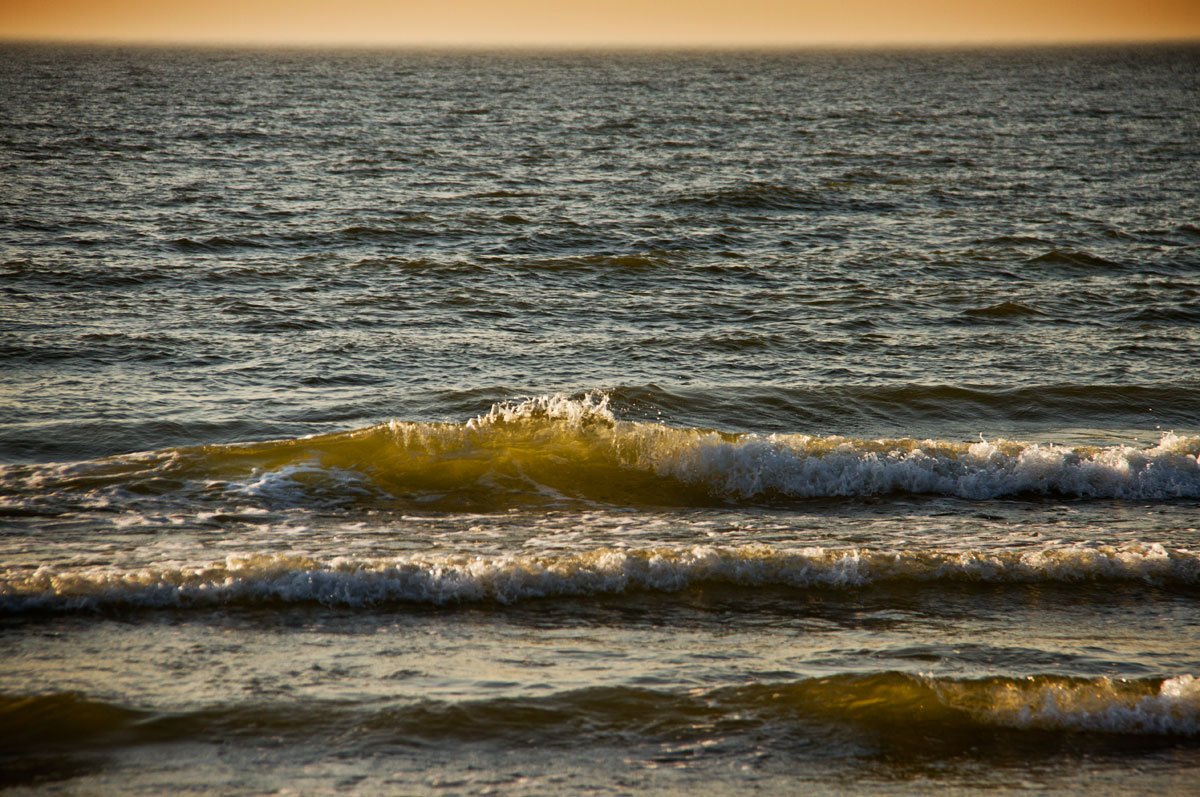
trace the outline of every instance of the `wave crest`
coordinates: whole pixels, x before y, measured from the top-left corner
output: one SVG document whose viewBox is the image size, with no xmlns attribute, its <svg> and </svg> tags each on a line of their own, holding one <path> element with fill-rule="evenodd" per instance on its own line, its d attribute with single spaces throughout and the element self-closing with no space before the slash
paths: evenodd
<svg viewBox="0 0 1200 797">
<path fill-rule="evenodd" d="M 57 466 L 10 466 L 0 469 L 0 494 L 36 502 L 56 493 L 121 488 L 152 494 L 190 484 L 199 489 L 223 484 L 240 499 L 255 495 L 270 503 L 353 502 L 381 505 L 416 505 L 439 510 L 497 511 L 516 506 L 582 501 L 634 506 L 684 506 L 910 494 L 981 500 L 1024 495 L 1095 499 L 1162 500 L 1200 498 L 1200 436 L 1165 435 L 1155 446 L 1066 446 L 1002 440 L 970 442 L 906 438 L 868 440 L 832 436 L 738 433 L 617 420 L 604 393 L 572 398 L 558 395 L 494 405 L 489 412 L 464 423 L 391 422 L 354 431 L 298 439 L 178 449 Z"/>
<path fill-rule="evenodd" d="M 231 726 L 244 736 L 255 735 L 324 738 L 347 731 L 430 740 L 508 738 L 517 722 L 525 738 L 552 740 L 577 737 L 593 742 L 613 735 L 680 740 L 705 737 L 716 723 L 745 729 L 754 734 L 798 727 L 849 726 L 872 730 L 877 741 L 899 748 L 935 746 L 934 751 L 997 743 L 1009 746 L 1022 731 L 1043 731 L 1029 742 L 1040 747 L 1048 742 L 1045 731 L 1147 737 L 1194 736 L 1200 732 L 1200 681 L 1190 675 L 1144 679 L 1075 678 L 1045 674 L 1021 679 L 994 677 L 977 680 L 887 672 L 842 675 L 684 692 L 663 692 L 631 687 L 595 687 L 530 698 L 503 698 L 458 702 L 426 700 L 370 711 L 346 704 L 291 702 L 286 704 L 218 705 L 188 712 L 161 713 L 95 701 L 74 693 L 0 697 L 0 737 L 13 750 L 53 743 L 111 743 L 114 737 L 133 743 L 227 735 Z"/>
<path fill-rule="evenodd" d="M 1083 680 L 1044 678 L 1023 680 L 996 679 L 980 683 L 944 682 L 935 684 L 939 697 L 950 706 L 963 707 L 980 721 L 1012 728 L 1160 735 L 1200 733 L 1200 683 L 1190 674 L 1163 680 L 1155 691 L 1151 683 L 1103 678 Z"/>
<path fill-rule="evenodd" d="M 1054 583 L 1101 581 L 1178 585 L 1200 585 L 1200 555 L 1151 544 L 1117 546 L 1057 546 L 1024 551 L 928 551 L 808 548 L 792 550 L 763 546 L 702 546 L 632 550 L 605 548 L 584 553 L 549 556 L 410 555 L 387 558 L 338 558 L 322 561 L 302 556 L 271 554 L 230 556 L 225 561 L 190 567 L 164 566 L 128 570 L 110 567 L 75 568 L 43 566 L 31 572 L 11 569 L 0 575 L 0 610 L 8 613 L 257 604 L 277 602 L 353 606 L 367 606 L 399 602 L 436 605 L 484 601 L 506 604 L 536 598 L 582 596 L 640 591 L 673 592 L 702 583 L 729 583 L 752 588 L 767 586 L 848 589 L 905 582 Z"/>
</svg>

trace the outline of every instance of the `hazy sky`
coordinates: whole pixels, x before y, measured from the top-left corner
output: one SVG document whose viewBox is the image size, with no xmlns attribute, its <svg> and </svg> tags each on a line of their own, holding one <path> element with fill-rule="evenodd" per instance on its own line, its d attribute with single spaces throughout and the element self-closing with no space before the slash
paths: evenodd
<svg viewBox="0 0 1200 797">
<path fill-rule="evenodd" d="M 436 45 L 541 45 L 560 46 L 890 44 L 1200 39 L 1200 0 L 1014 0 L 1010 2 L 960 0 L 0 0 L 0 39 L 32 39 L 292 44 Z"/>
</svg>

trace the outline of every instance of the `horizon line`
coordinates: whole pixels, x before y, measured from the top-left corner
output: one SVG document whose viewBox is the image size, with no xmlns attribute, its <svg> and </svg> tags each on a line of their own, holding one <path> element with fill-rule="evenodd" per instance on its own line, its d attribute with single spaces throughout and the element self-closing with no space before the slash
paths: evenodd
<svg viewBox="0 0 1200 797">
<path fill-rule="evenodd" d="M 191 39 L 181 38 L 132 38 L 106 37 L 84 38 L 0 35 L 0 46 L 80 46 L 179 49 L 419 51 L 506 52 L 660 52 L 850 50 L 899 50 L 1034 49 L 1155 46 L 1200 46 L 1200 35 L 1172 37 L 1069 39 L 1034 38 L 897 40 L 890 41 L 838 40 L 782 42 L 669 42 L 655 43 L 620 41 L 608 42 L 454 42 L 390 42 L 367 40 L 254 40 L 234 38 Z"/>
</svg>

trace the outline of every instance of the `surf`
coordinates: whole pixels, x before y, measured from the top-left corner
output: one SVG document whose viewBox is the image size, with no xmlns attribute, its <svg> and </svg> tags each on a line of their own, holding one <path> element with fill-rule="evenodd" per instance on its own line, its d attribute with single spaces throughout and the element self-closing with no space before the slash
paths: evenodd
<svg viewBox="0 0 1200 797">
<path fill-rule="evenodd" d="M 890 744 L 913 744 L 913 733 L 940 746 L 967 736 L 981 742 L 997 732 L 1044 742 L 1057 734 L 1128 737 L 1189 737 L 1200 734 L 1200 682 L 1190 674 L 1142 679 L 1078 678 L 1050 675 L 972 679 L 891 672 L 868 674 L 848 674 L 707 690 L 663 691 L 632 687 L 591 687 L 540 697 L 513 697 L 457 702 L 422 700 L 375 709 L 344 703 L 302 701 L 285 704 L 217 705 L 185 711 L 162 712 L 93 700 L 73 693 L 26 696 L 0 696 L 0 737 L 15 749 L 61 743 L 102 744 L 115 738 L 129 744 L 224 737 L 234 727 L 239 737 L 284 736 L 292 740 L 345 735 L 351 727 L 366 740 L 502 740 L 518 725 L 524 737 L 555 744 L 565 734 L 594 743 L 618 737 L 685 740 L 704 739 L 721 727 L 728 734 L 802 727 L 810 732 L 841 727 L 878 734 Z"/>
<path fill-rule="evenodd" d="M 1200 437 L 1164 433 L 1156 445 L 1075 446 L 981 438 L 974 442 L 899 437 L 870 439 L 788 433 L 732 432 L 617 419 L 605 394 L 557 395 L 495 404 L 490 411 L 463 422 L 389 422 L 344 432 L 272 441 L 177 448 L 74 463 L 0 467 L 0 511 L 17 511 L 60 498 L 177 494 L 201 500 L 253 500 L 273 506 L 418 507 L 435 511 L 499 511 L 509 508 L 586 503 L 642 507 L 760 505 L 816 499 L 861 499 L 894 496 L 940 496 L 979 501 L 1010 497 L 1049 497 L 1071 499 L 1172 500 L 1200 498 Z"/>
<path fill-rule="evenodd" d="M 312 556 L 263 552 L 186 565 L 164 563 L 133 568 L 55 564 L 9 568 L 0 573 L 0 613 L 63 612 L 298 604 L 355 607 L 407 604 L 439 606 L 485 602 L 503 605 L 536 599 L 570 598 L 643 592 L 667 594 L 706 584 L 731 584 L 747 590 L 774 587 L 844 591 L 892 585 L 1125 583 L 1179 588 L 1200 586 L 1200 555 L 1185 549 L 1171 549 L 1159 544 L 1134 543 L 1123 545 L 1052 545 L 1020 550 L 945 550 L 703 545 L 628 549 L 609 547 L 578 553 L 531 555 L 417 554 L 388 557 Z"/>
</svg>

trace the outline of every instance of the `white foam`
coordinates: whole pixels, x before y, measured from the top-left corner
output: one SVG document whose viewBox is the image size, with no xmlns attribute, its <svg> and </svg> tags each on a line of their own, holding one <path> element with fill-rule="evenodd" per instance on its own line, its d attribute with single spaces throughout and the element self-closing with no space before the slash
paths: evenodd
<svg viewBox="0 0 1200 797">
<path fill-rule="evenodd" d="M 1126 445 L 1106 447 L 1065 446 L 1002 440 L 961 443 L 941 440 L 887 439 L 867 440 L 797 434 L 733 435 L 698 429 L 679 429 L 656 423 L 616 422 L 605 394 L 593 393 L 576 399 L 560 394 L 493 406 L 490 412 L 467 423 L 465 428 L 481 431 L 507 424 L 550 421 L 575 430 L 599 425 L 604 431 L 591 441 L 609 448 L 617 460 L 628 466 L 705 487 L 723 495 L 744 499 L 773 495 L 798 498 L 881 495 L 895 493 L 948 495 L 971 499 L 986 499 L 1029 493 L 1063 495 L 1083 498 L 1164 499 L 1200 497 L 1200 436 L 1163 435 L 1157 445 L 1144 448 Z"/>
<path fill-rule="evenodd" d="M 347 469 L 323 467 L 315 461 L 307 461 L 270 470 L 255 470 L 247 480 L 222 484 L 227 495 L 235 499 L 264 501 L 271 506 L 293 506 L 310 505 L 315 501 L 330 504 L 338 504 L 354 498 L 378 493 L 364 473 Z M 262 509 L 249 510 L 261 513 Z"/>
<path fill-rule="evenodd" d="M 467 423 L 468 428 L 480 428 L 503 423 L 514 423 L 533 420 L 547 420 L 565 423 L 570 426 L 579 426 L 589 423 L 599 422 L 607 424 L 615 423 L 615 418 L 609 406 L 609 397 L 601 392 L 591 392 L 576 400 L 563 394 L 545 395 L 518 402 L 506 402 L 493 405 L 487 414 L 476 417 Z"/>
<path fill-rule="evenodd" d="M 751 586 L 776 585 L 844 589 L 897 581 L 951 581 L 1057 583 L 1098 580 L 1191 585 L 1200 583 L 1200 556 L 1192 552 L 1135 544 L 1120 546 L 1059 546 L 1022 552 L 1003 551 L 951 552 L 808 548 L 788 551 L 765 546 L 696 546 L 672 549 L 602 549 L 586 553 L 543 556 L 412 555 L 386 558 L 338 558 L 322 561 L 300 556 L 271 554 L 230 556 L 222 562 L 193 567 L 164 566 L 130 570 L 108 567 L 76 568 L 44 566 L 33 572 L 11 570 L 0 575 L 0 609 L 11 612 L 130 606 L 157 607 L 274 601 L 357 606 L 399 601 L 432 604 L 492 600 L 503 603 L 541 597 L 618 593 L 630 590 L 677 591 L 697 582 L 714 581 Z"/>
<path fill-rule="evenodd" d="M 1190 735 L 1200 733 L 1200 681 L 1189 674 L 1163 680 L 1156 692 L 1147 693 L 1144 684 L 1103 678 L 1086 681 L 1041 682 L 1031 678 L 1029 683 L 1014 682 L 964 689 L 962 684 L 943 684 L 934 686 L 948 705 L 966 704 L 967 710 L 981 720 L 1008 727 L 1151 735 L 1183 734 Z M 979 705 L 981 696 L 972 692 L 982 687 L 983 706 Z"/>
<path fill-rule="evenodd" d="M 1165 436 L 1158 446 L 1141 450 L 1130 446 L 1088 448 L 999 441 L 967 445 L 930 440 L 855 440 L 835 437 L 819 438 L 802 435 L 745 436 L 735 439 L 709 432 L 687 446 L 647 446 L 638 463 L 661 475 L 711 486 L 715 491 L 743 499 L 767 495 L 801 498 L 880 495 L 892 493 L 935 494 L 982 500 L 1029 493 L 1062 495 L 1085 498 L 1163 499 L 1200 497 L 1200 437 Z"/>
</svg>

